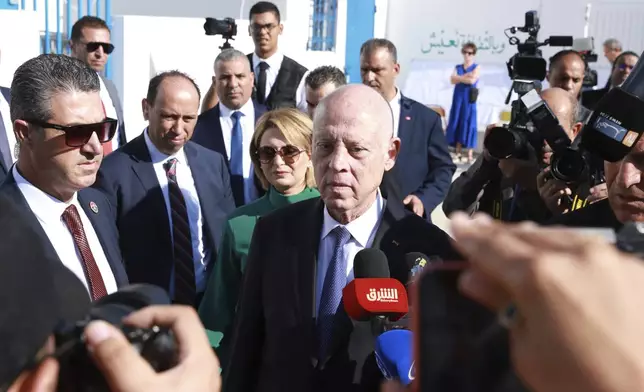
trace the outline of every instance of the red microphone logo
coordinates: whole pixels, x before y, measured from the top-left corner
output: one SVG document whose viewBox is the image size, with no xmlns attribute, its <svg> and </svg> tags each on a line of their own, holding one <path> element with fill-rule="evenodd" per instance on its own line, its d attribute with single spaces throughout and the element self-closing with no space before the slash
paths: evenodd
<svg viewBox="0 0 644 392">
<path fill-rule="evenodd" d="M 398 302 L 399 300 L 398 290 L 395 288 L 382 288 L 378 289 L 374 288 L 370 288 L 369 292 L 366 296 L 367 300 L 371 302 L 390 302 L 388 303 Z"/>
<path fill-rule="evenodd" d="M 346 286 L 343 290 L 343 296 L 344 306 L 347 313 L 352 319 L 360 321 L 365 321 L 374 316 L 385 316 L 394 321 L 399 319 L 405 315 L 408 311 L 408 302 L 407 293 L 402 283 L 395 279 L 389 278 L 362 278 L 360 279 L 355 279 Z"/>
</svg>

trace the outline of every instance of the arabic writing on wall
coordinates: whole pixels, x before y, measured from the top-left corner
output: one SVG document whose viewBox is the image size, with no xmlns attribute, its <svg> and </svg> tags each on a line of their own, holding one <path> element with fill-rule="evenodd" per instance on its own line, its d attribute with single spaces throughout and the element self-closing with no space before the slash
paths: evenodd
<svg viewBox="0 0 644 392">
<path fill-rule="evenodd" d="M 421 44 L 421 52 L 424 54 L 434 54 L 443 55 L 447 51 L 461 51 L 462 45 L 468 42 L 473 42 L 477 47 L 477 52 L 487 51 L 491 54 L 498 54 L 503 53 L 506 48 L 505 36 L 504 38 L 492 36 L 487 30 L 482 34 L 467 34 L 455 29 L 453 34 L 446 33 L 445 29 L 438 32 L 432 32 L 429 36 L 429 40 L 425 43 Z"/>
</svg>

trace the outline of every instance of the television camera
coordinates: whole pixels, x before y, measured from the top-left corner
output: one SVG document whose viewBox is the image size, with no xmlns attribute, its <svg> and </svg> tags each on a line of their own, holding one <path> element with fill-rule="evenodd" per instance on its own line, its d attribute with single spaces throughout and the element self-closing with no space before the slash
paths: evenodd
<svg viewBox="0 0 644 392">
<path fill-rule="evenodd" d="M 227 17 L 221 20 L 213 18 L 207 17 L 204 25 L 205 35 L 221 35 L 224 40 L 224 44 L 218 48 L 222 50 L 229 49 L 233 46 L 227 41 L 234 40 L 234 38 L 237 34 L 237 25 L 235 19 Z"/>
<path fill-rule="evenodd" d="M 547 71 L 547 64 L 539 48 L 545 46 L 572 46 L 573 40 L 572 36 L 551 36 L 541 43 L 538 39 L 538 34 L 540 27 L 537 11 L 528 11 L 525 15 L 525 25 L 521 27 L 509 27 L 505 32 L 510 44 L 517 46 L 518 52 L 511 57 L 507 63 L 508 74 L 512 81 L 512 86 L 504 103 L 509 104 L 513 92 L 517 93 L 520 98 L 531 90 L 541 90 L 541 82 L 545 79 Z M 511 102 L 511 116 L 510 123 L 506 126 L 491 129 L 484 141 L 485 147 L 493 158 L 502 159 L 514 157 L 527 160 L 530 145 L 536 150 L 541 148 L 543 138 L 535 130 L 520 99 Z M 528 33 L 528 38 L 523 42 L 514 34 L 518 32 Z"/>
<path fill-rule="evenodd" d="M 598 75 L 596 70 L 591 69 L 590 64 L 598 62 L 598 55 L 594 51 L 594 39 L 593 37 L 583 38 L 575 39 L 573 43 L 573 49 L 580 53 L 586 65 L 583 82 L 583 88 L 590 88 L 595 87 L 598 83 Z"/>
</svg>

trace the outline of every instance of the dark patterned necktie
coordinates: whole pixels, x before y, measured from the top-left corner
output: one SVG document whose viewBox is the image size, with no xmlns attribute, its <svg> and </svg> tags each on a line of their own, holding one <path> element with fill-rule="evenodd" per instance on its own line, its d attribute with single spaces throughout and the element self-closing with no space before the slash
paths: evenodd
<svg viewBox="0 0 644 392">
<path fill-rule="evenodd" d="M 83 263 L 83 268 L 92 300 L 95 301 L 108 294 L 99 269 L 90 248 L 78 211 L 74 205 L 69 205 L 61 216 L 71 233 L 75 244 L 81 255 Z"/>
<path fill-rule="evenodd" d="M 173 158 L 167 161 L 164 165 L 168 180 L 168 189 L 170 204 L 172 223 L 175 284 L 174 289 L 174 303 L 195 306 L 196 296 L 196 285 L 191 235 L 186 203 L 183 195 L 178 185 L 176 175 L 177 159 Z"/>
<path fill-rule="evenodd" d="M 346 272 L 347 268 L 347 262 L 345 253 L 343 249 L 352 236 L 344 226 L 336 226 L 329 234 L 334 241 L 334 248 L 332 257 L 327 269 L 323 285 L 318 314 L 318 332 L 319 344 L 318 360 L 323 361 L 328 353 L 329 344 L 331 340 L 333 329 L 335 316 L 341 301 L 342 295 L 342 290 L 346 285 L 347 276 Z"/>
<path fill-rule="evenodd" d="M 261 61 L 258 66 L 260 71 L 258 76 L 257 87 L 257 94 L 256 99 L 260 104 L 264 104 L 266 99 L 267 75 L 267 71 L 269 67 L 268 63 Z"/>
</svg>

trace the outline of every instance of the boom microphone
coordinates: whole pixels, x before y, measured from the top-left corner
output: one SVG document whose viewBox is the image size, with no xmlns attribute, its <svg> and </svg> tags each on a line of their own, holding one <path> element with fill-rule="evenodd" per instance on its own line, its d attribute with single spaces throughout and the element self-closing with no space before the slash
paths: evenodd
<svg viewBox="0 0 644 392">
<path fill-rule="evenodd" d="M 624 158 L 638 141 L 644 132 L 644 82 L 644 63 L 641 56 L 633 70 L 621 86 L 617 86 L 609 90 L 599 102 L 590 118 L 584 127 L 581 134 L 581 145 L 591 152 L 610 162 L 616 162 Z"/>
</svg>

